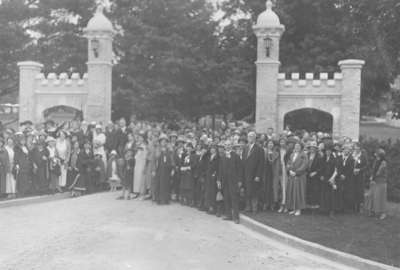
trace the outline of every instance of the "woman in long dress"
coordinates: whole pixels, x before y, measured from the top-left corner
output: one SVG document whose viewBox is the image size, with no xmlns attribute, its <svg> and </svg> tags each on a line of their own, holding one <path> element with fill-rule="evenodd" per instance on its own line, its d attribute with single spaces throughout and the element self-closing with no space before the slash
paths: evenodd
<svg viewBox="0 0 400 270">
<path fill-rule="evenodd" d="M 354 146 L 353 156 L 354 162 L 354 174 L 355 196 L 355 211 L 357 214 L 360 210 L 360 206 L 364 201 L 364 193 L 366 176 L 366 172 L 368 164 L 368 160 L 366 154 L 361 148 L 360 144 L 356 143 Z"/>
<path fill-rule="evenodd" d="M 320 204 L 321 194 L 321 179 L 320 181 L 323 158 L 324 158 L 322 153 L 318 151 L 318 146 L 316 142 L 312 141 L 309 146 L 309 151 L 308 158 L 309 160 L 307 174 L 307 196 L 306 200 L 308 205 L 313 209 L 318 208 Z"/>
<path fill-rule="evenodd" d="M 205 205 L 208 213 L 212 214 L 216 214 L 216 205 L 217 183 L 218 175 L 219 161 L 219 157 L 218 152 L 217 145 L 211 145 L 210 148 L 210 154 L 208 158 L 208 163 L 206 172 L 205 193 Z"/>
<path fill-rule="evenodd" d="M 49 188 L 52 193 L 58 192 L 62 192 L 62 191 L 59 185 L 59 180 L 61 173 L 61 169 L 60 164 L 57 153 L 56 146 L 56 139 L 50 136 L 46 139 L 47 146 L 47 150 L 49 154 L 49 180 L 50 178 Z"/>
<path fill-rule="evenodd" d="M 48 190 L 49 185 L 48 164 L 48 159 L 49 153 L 45 146 L 43 142 L 38 142 L 36 146 L 32 151 L 31 154 L 31 158 L 33 162 L 34 171 L 33 169 L 34 177 L 34 184 L 35 182 L 37 192 L 40 194 L 46 193 Z"/>
<path fill-rule="evenodd" d="M 7 174 L 10 170 L 10 165 L 9 161 L 8 154 L 7 150 L 4 148 L 5 142 L 1 137 L 0 139 L 0 196 L 2 196 L 5 194 L 6 194 Z"/>
<path fill-rule="evenodd" d="M 78 159 L 80 151 L 80 146 L 79 141 L 75 141 L 72 146 L 70 157 L 68 163 L 67 182 L 67 186 L 70 187 L 73 183 L 75 179 L 79 172 L 78 167 Z"/>
<path fill-rule="evenodd" d="M 145 171 L 147 152 L 147 147 L 143 136 L 139 136 L 138 139 L 136 147 L 135 163 L 134 176 L 133 192 L 135 195 L 135 197 L 142 196 L 144 196 L 146 192 L 145 187 Z"/>
<path fill-rule="evenodd" d="M 9 160 L 9 168 L 6 175 L 6 193 L 9 199 L 10 198 L 14 198 L 16 195 L 16 182 L 15 177 L 13 172 L 14 170 L 14 158 L 15 154 L 14 149 L 14 141 L 12 137 L 8 137 L 10 138 L 7 138 L 5 149 L 7 152 Z"/>
<path fill-rule="evenodd" d="M 280 146 L 279 153 L 279 161 L 280 167 L 279 171 L 280 179 L 280 184 L 281 190 L 280 188 L 281 205 L 278 211 L 278 213 L 287 212 L 286 202 L 287 184 L 288 179 L 287 170 L 287 163 L 289 155 L 289 150 L 288 152 L 286 140 L 287 139 L 281 138 L 279 142 Z"/>
<path fill-rule="evenodd" d="M 180 190 L 181 198 L 181 203 L 185 205 L 195 206 L 194 201 L 193 195 L 194 183 L 194 169 L 196 166 L 197 160 L 196 155 L 193 151 L 193 145 L 189 141 L 186 145 L 186 152 L 183 156 L 183 161 L 180 168 L 181 172 Z"/>
<path fill-rule="evenodd" d="M 31 191 L 32 183 L 33 165 L 28 148 L 26 145 L 26 141 L 25 137 L 21 137 L 19 141 L 14 148 L 15 155 L 14 160 L 16 171 L 17 190 L 18 196 L 24 196 Z"/>
<path fill-rule="evenodd" d="M 293 214 L 297 216 L 301 215 L 301 210 L 305 209 L 306 205 L 306 172 L 308 165 L 308 160 L 307 156 L 303 151 L 301 143 L 297 142 L 294 146 L 294 150 L 291 156 L 287 166 L 289 176 L 288 181 L 286 202 L 286 206 L 289 210 L 293 210 L 288 214 Z"/>
<path fill-rule="evenodd" d="M 157 143 L 154 139 L 153 137 L 149 142 L 148 153 L 147 151 L 146 161 L 145 182 L 146 188 L 149 192 L 147 196 L 146 195 L 146 199 L 152 198 L 153 196 L 152 189 L 152 185 L 154 181 L 155 172 L 156 168 Z"/>
<path fill-rule="evenodd" d="M 382 149 L 378 149 L 375 155 L 376 159 L 373 166 L 373 171 L 372 175 L 370 179 L 370 201 L 368 205 L 371 215 L 378 215 L 380 219 L 386 219 L 387 203 L 387 179 L 388 173 L 387 162 L 385 156 L 385 151 Z"/>
<path fill-rule="evenodd" d="M 156 171 L 156 200 L 158 204 L 168 204 L 170 200 L 170 187 L 171 177 L 174 173 L 174 162 L 172 153 L 169 149 L 167 145 L 168 140 L 167 136 L 160 136 L 160 154 L 157 160 Z"/>
<path fill-rule="evenodd" d="M 59 178 L 59 184 L 58 184 L 60 188 L 65 188 L 67 183 L 67 177 L 68 163 L 70 158 L 71 148 L 69 140 L 66 136 L 66 133 L 63 131 L 59 131 L 59 136 L 56 141 L 56 152 L 58 156 L 58 159 L 60 163 L 60 168 L 61 174 Z"/>
<path fill-rule="evenodd" d="M 101 125 L 97 124 L 93 133 L 93 154 L 96 155 L 100 155 L 103 162 L 103 165 L 106 169 L 107 163 L 107 158 L 105 149 L 106 137 L 104 133 Z"/>
<path fill-rule="evenodd" d="M 279 160 L 279 153 L 277 152 L 273 141 L 269 140 L 266 144 L 266 148 L 264 149 L 265 153 L 264 186 L 265 190 L 264 191 L 264 210 L 270 209 L 274 210 L 276 206 L 279 201 L 279 171 L 280 167 Z"/>
</svg>

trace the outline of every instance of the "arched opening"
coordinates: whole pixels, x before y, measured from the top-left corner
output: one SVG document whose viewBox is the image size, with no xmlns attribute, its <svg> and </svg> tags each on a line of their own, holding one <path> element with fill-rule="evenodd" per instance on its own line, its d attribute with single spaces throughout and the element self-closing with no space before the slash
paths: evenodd
<svg viewBox="0 0 400 270">
<path fill-rule="evenodd" d="M 57 106 L 51 107 L 43 111 L 43 116 L 45 120 L 52 120 L 57 123 L 74 120 L 83 120 L 83 113 L 82 111 L 72 107 L 63 105 L 61 105 Z"/>
<path fill-rule="evenodd" d="M 329 113 L 317 109 L 309 108 L 304 108 L 302 109 L 294 110 L 289 112 L 285 114 L 284 119 L 284 128 L 289 127 L 291 131 L 298 130 L 306 130 L 310 132 L 315 131 L 319 131 L 331 133 L 333 129 L 333 116 Z"/>
</svg>

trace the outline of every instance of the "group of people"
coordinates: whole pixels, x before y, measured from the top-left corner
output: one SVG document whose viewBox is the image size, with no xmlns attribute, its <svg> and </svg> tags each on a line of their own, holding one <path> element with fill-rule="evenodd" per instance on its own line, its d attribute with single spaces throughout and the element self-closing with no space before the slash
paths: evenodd
<svg viewBox="0 0 400 270">
<path fill-rule="evenodd" d="M 120 199 L 148 199 L 160 204 L 168 204 L 172 200 L 239 223 L 239 210 L 251 212 L 272 211 L 298 216 L 307 208 L 331 215 L 347 212 L 357 213 L 363 210 L 382 219 L 386 218 L 386 195 L 387 165 L 384 149 L 377 149 L 373 162 L 357 142 L 353 142 L 348 138 L 336 138 L 321 132 L 291 131 L 287 129 L 279 135 L 270 128 L 266 134 L 256 134 L 249 125 L 244 126 L 232 124 L 224 126 L 218 130 L 203 128 L 193 123 L 186 122 L 170 124 L 132 121 L 128 126 L 124 118 L 114 123 L 103 124 L 74 121 L 57 125 L 52 120 L 38 126 L 28 121 L 21 123 L 19 131 L 3 130 L 0 140 L 0 195 L 10 198 L 27 195 L 71 191 L 72 196 L 101 191 L 122 189 Z"/>
</svg>

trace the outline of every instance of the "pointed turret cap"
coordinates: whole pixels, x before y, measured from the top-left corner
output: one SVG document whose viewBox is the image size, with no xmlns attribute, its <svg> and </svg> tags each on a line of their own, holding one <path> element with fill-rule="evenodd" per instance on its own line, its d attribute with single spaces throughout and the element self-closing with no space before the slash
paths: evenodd
<svg viewBox="0 0 400 270">
<path fill-rule="evenodd" d="M 271 0 L 267 0 L 266 3 L 266 10 L 259 15 L 257 21 L 257 26 L 260 27 L 276 27 L 281 26 L 280 20 L 276 13 L 272 10 L 272 4 Z"/>
<path fill-rule="evenodd" d="M 110 20 L 104 15 L 103 11 L 104 7 L 100 4 L 97 8 L 95 15 L 90 19 L 85 30 L 86 32 L 89 31 L 109 31 L 113 33 L 114 29 Z"/>
</svg>

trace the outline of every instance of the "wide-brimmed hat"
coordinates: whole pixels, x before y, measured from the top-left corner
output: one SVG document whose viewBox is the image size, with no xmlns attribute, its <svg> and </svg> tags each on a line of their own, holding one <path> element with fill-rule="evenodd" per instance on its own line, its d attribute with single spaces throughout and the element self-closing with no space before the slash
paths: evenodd
<svg viewBox="0 0 400 270">
<path fill-rule="evenodd" d="M 378 157 L 382 159 L 385 158 L 386 155 L 386 151 L 382 148 L 378 148 L 376 152 L 376 153 L 378 156 Z"/>
<path fill-rule="evenodd" d="M 218 148 L 225 148 L 225 143 L 221 141 L 221 143 L 220 141 L 217 145 Z"/>
<path fill-rule="evenodd" d="M 164 141 L 169 141 L 169 139 L 167 135 L 163 133 L 163 135 L 162 133 L 159 137 L 159 141 L 166 140 Z"/>
<path fill-rule="evenodd" d="M 307 147 L 309 148 L 313 148 L 318 149 L 318 145 L 316 141 L 310 141 L 306 144 L 308 144 Z"/>
<path fill-rule="evenodd" d="M 110 155 L 115 155 L 116 156 L 117 155 L 117 151 L 116 150 L 112 150 L 110 153 Z"/>
<path fill-rule="evenodd" d="M 347 143 L 343 145 L 342 149 L 345 150 L 352 150 L 353 149 L 353 145 L 349 143 Z"/>
<path fill-rule="evenodd" d="M 183 136 L 178 136 L 177 138 L 177 142 L 184 142 L 182 143 L 186 142 L 186 138 Z"/>
<path fill-rule="evenodd" d="M 45 142 L 47 143 L 52 142 L 56 142 L 56 139 L 54 137 L 50 136 L 47 137 Z"/>
<path fill-rule="evenodd" d="M 334 145 L 332 141 L 326 141 L 328 142 L 324 143 L 324 148 L 326 152 L 326 150 L 333 151 L 334 147 Z"/>
<path fill-rule="evenodd" d="M 194 148 L 193 144 L 191 143 L 193 142 L 187 142 L 186 145 L 186 147 L 189 147 Z"/>
</svg>

